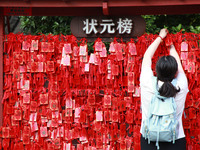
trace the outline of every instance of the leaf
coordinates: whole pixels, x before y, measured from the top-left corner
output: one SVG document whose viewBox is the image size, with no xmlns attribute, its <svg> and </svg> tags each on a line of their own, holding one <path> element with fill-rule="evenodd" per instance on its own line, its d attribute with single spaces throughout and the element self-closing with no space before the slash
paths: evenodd
<svg viewBox="0 0 200 150">
<path fill-rule="evenodd" d="M 190 26 L 190 30 L 193 30 L 195 28 L 192 26 Z"/>
<path fill-rule="evenodd" d="M 182 26 L 182 24 L 180 24 L 177 26 L 177 30 L 180 31 Z"/>
<path fill-rule="evenodd" d="M 47 16 L 42 16 L 41 20 L 46 20 L 47 18 Z"/>
<path fill-rule="evenodd" d="M 33 28 L 35 28 L 35 24 L 33 20 L 31 23 L 31 24 Z"/>
<path fill-rule="evenodd" d="M 59 26 L 59 23 L 58 22 L 54 22 L 54 25 Z"/>
<path fill-rule="evenodd" d="M 199 33 L 200 31 L 200 26 L 196 26 L 196 27 L 198 31 Z"/>
</svg>

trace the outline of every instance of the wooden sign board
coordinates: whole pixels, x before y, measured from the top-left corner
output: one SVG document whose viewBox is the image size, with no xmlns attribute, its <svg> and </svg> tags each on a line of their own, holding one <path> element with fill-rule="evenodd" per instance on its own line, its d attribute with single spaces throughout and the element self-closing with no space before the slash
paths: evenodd
<svg viewBox="0 0 200 150">
<path fill-rule="evenodd" d="M 89 42 L 90 41 L 94 41 L 95 39 L 99 37 L 103 39 L 104 39 L 104 41 L 108 42 L 112 41 L 114 37 L 123 38 L 123 40 L 129 40 L 130 38 L 134 38 L 140 36 L 145 32 L 146 24 L 144 20 L 141 16 L 121 17 L 113 17 L 103 16 L 101 17 L 74 17 L 71 22 L 70 26 L 72 34 L 76 36 L 78 38 L 87 38 Z"/>
</svg>

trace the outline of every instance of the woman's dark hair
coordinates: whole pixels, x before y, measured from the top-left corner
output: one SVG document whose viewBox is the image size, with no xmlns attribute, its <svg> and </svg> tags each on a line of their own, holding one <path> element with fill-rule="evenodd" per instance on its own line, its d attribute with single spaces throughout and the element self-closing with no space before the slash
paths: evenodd
<svg viewBox="0 0 200 150">
<path fill-rule="evenodd" d="M 159 91 L 160 95 L 166 97 L 173 97 L 177 94 L 176 93 L 180 91 L 180 89 L 176 89 L 171 82 L 174 79 L 178 69 L 178 65 L 176 59 L 172 56 L 168 55 L 170 56 L 163 56 L 157 61 L 156 66 L 157 79 L 164 82 L 163 84 L 158 91 Z"/>
</svg>

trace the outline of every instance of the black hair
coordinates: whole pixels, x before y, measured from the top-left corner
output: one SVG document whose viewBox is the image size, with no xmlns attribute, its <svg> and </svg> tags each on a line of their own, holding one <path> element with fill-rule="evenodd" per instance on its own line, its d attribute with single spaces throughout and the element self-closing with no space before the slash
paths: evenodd
<svg viewBox="0 0 200 150">
<path fill-rule="evenodd" d="M 173 97 L 177 94 L 176 93 L 180 91 L 180 89 L 175 88 L 171 82 L 175 77 L 176 74 L 178 70 L 178 65 L 176 60 L 173 56 L 167 55 L 169 56 L 163 56 L 157 61 L 156 66 L 157 79 L 164 82 L 163 84 L 158 91 L 159 91 L 160 95 L 166 97 Z"/>
</svg>

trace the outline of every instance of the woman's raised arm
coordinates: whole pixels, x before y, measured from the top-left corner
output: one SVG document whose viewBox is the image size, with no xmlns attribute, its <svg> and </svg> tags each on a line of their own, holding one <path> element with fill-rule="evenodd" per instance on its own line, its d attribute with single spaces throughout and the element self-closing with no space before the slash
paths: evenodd
<svg viewBox="0 0 200 150">
<path fill-rule="evenodd" d="M 184 71 L 181 63 L 180 58 L 174 46 L 175 45 L 171 45 L 170 48 L 170 55 L 174 57 L 176 60 L 178 64 L 178 72 L 180 73 L 184 73 Z"/>
<path fill-rule="evenodd" d="M 152 62 L 152 58 L 159 45 L 166 36 L 168 32 L 167 29 L 161 29 L 161 30 L 158 37 L 152 42 L 154 43 L 151 43 L 151 44 L 147 49 L 144 55 L 142 63 L 142 67 L 147 66 L 147 67 L 151 67 Z"/>
</svg>

